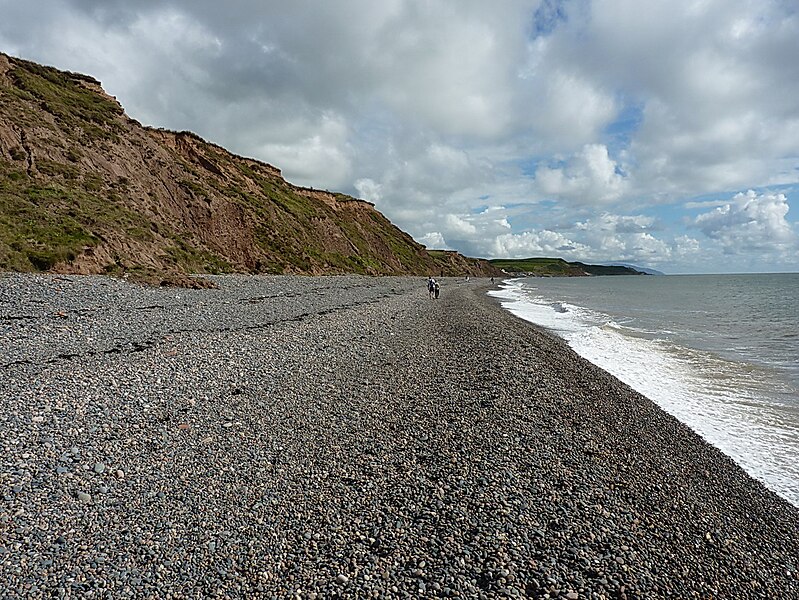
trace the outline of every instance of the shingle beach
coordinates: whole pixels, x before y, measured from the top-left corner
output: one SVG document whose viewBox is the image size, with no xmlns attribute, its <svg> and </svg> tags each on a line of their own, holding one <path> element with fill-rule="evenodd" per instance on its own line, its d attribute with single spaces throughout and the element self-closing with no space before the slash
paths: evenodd
<svg viewBox="0 0 799 600">
<path fill-rule="evenodd" d="M 424 278 L 216 276 L 218 290 L 154 289 L 102 277 L 4 275 L 0 284 L 0 597 L 149 598 L 523 597 L 544 598 L 799 598 L 799 510 L 770 492 L 684 426 L 613 377 L 575 355 L 560 339 L 501 310 L 486 281 L 444 280 L 440 300 L 429 300 Z"/>
</svg>

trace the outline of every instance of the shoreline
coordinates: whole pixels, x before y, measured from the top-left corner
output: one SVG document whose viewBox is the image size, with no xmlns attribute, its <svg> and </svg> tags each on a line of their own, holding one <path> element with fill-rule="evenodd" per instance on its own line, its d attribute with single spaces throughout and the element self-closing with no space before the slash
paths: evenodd
<svg viewBox="0 0 799 600">
<path fill-rule="evenodd" d="M 794 505 L 799 508 L 799 466 L 795 463 L 799 452 L 799 438 L 790 434 L 799 432 L 799 406 L 795 392 L 799 382 L 799 372 L 792 374 L 778 341 L 770 346 L 783 335 L 779 319 L 772 320 L 773 326 L 761 340 L 756 332 L 718 329 L 682 321 L 657 323 L 662 313 L 649 303 L 628 305 L 626 310 L 605 312 L 592 302 L 594 294 L 608 294 L 608 286 L 623 297 L 636 297 L 637 286 L 596 285 L 582 298 L 579 291 L 570 290 L 569 303 L 558 305 L 560 287 L 553 290 L 542 284 L 522 281 L 503 285 L 504 289 L 489 292 L 501 299 L 502 306 L 513 314 L 544 327 L 563 340 L 581 356 L 624 382 L 698 433 L 704 439 L 730 457 L 748 473 Z M 721 343 L 702 339 L 709 334 L 720 340 L 746 339 L 750 349 L 758 348 L 757 356 L 731 352 Z M 707 304 L 702 309 L 720 315 L 720 307 Z M 690 315 L 690 309 L 683 303 L 679 312 Z M 536 290 L 534 299 L 528 297 L 531 284 Z M 629 278 L 622 283 L 638 283 Z"/>
<path fill-rule="evenodd" d="M 58 592 L 145 595 L 354 596 L 516 596 L 580 598 L 790 597 L 799 593 L 799 542 L 795 534 L 799 510 L 744 473 L 734 462 L 644 397 L 576 354 L 559 338 L 504 311 L 485 280 L 444 279 L 440 300 L 428 300 L 423 278 L 214 276 L 220 290 L 147 289 L 103 277 L 0 276 L 3 381 L 0 385 L 0 432 L 3 438 L 0 585 L 21 597 Z"/>
</svg>

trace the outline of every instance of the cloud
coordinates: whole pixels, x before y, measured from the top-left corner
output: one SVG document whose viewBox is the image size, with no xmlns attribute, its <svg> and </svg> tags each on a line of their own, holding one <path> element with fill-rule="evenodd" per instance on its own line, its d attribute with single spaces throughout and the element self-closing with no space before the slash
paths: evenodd
<svg viewBox="0 0 799 600">
<path fill-rule="evenodd" d="M 448 230 L 460 236 L 472 236 L 477 232 L 477 228 L 466 219 L 465 219 L 453 214 L 448 214 L 444 220 Z"/>
<path fill-rule="evenodd" d="M 729 202 L 710 211 L 699 215 L 691 223 L 709 238 L 720 243 L 726 254 L 738 254 L 764 250 L 775 253 L 796 251 L 799 243 L 799 238 L 794 228 L 785 218 L 789 210 L 786 196 L 780 193 L 774 194 L 767 193 L 758 194 L 752 190 L 735 195 Z"/>
<path fill-rule="evenodd" d="M 576 222 L 572 229 L 573 235 L 589 249 L 584 258 L 604 262 L 611 260 L 639 263 L 643 266 L 664 264 L 671 258 L 673 251 L 673 244 L 667 240 L 656 237 L 653 233 L 660 229 L 660 225 L 653 217 L 642 215 L 620 215 L 608 213 L 603 213 L 595 217 Z"/>
<path fill-rule="evenodd" d="M 630 257 L 686 269 L 697 251 L 705 257 L 704 270 L 721 270 L 728 264 L 724 253 L 746 246 L 754 269 L 770 267 L 776 254 L 765 241 L 771 235 L 787 266 L 795 258 L 794 227 L 780 212 L 789 202 L 766 199 L 778 185 L 788 195 L 799 179 L 799 14 L 785 0 L 704 0 L 700 2 L 661 0 L 502 1 L 348 0 L 324 3 L 243 0 L 227 4 L 205 0 L 40 0 L 34 3 L 1 1 L 0 50 L 98 77 L 133 117 L 146 124 L 195 132 L 238 153 L 274 163 L 291 182 L 363 196 L 417 240 L 431 240 L 471 254 L 563 252 L 576 259 L 609 260 Z M 747 210 L 738 200 L 702 206 L 697 199 L 752 188 L 757 198 Z"/>
<path fill-rule="evenodd" d="M 619 200 L 627 187 L 627 181 L 620 172 L 617 163 L 609 157 L 607 147 L 600 144 L 587 144 L 561 168 L 539 167 L 535 174 L 535 181 L 543 194 L 578 204 L 609 204 Z"/>
<path fill-rule="evenodd" d="M 529 231 L 518 234 L 504 234 L 497 236 L 491 245 L 491 255 L 496 257 L 519 258 L 527 258 L 537 256 L 554 256 L 558 257 L 587 254 L 590 249 L 586 246 L 575 242 L 558 232 L 547 230 L 533 232 Z"/>
<path fill-rule="evenodd" d="M 347 124 L 335 114 L 321 115 L 312 134 L 288 143 L 265 143 L 258 148 L 257 155 L 270 156 L 270 161 L 293 174 L 292 179 L 299 184 L 310 185 L 322 179 L 327 182 L 326 189 L 339 189 L 351 183 L 352 163 L 351 150 L 347 141 L 348 137 Z"/>
<path fill-rule="evenodd" d="M 382 197 L 382 186 L 371 179 L 367 178 L 359 179 L 355 182 L 354 186 L 357 191 L 360 198 L 374 203 L 379 202 Z"/>
<path fill-rule="evenodd" d="M 701 259 L 703 253 L 701 243 L 696 239 L 686 235 L 682 235 L 675 239 L 673 255 L 675 259 L 686 265 L 695 264 L 696 259 Z"/>
<path fill-rule="evenodd" d="M 381 29 L 379 47 L 368 56 L 369 65 L 378 78 L 377 87 L 381 98 L 395 113 L 426 127 L 433 127 L 440 133 L 485 137 L 506 131 L 513 121 L 512 104 L 516 79 L 514 65 L 523 57 L 525 46 L 525 28 L 507 25 L 516 21 L 522 23 L 534 2 L 510 1 L 488 6 L 480 2 L 397 2 L 397 10 Z"/>
<path fill-rule="evenodd" d="M 558 60 L 554 60 L 544 72 L 538 72 L 532 82 L 535 88 L 543 91 L 540 97 L 531 101 L 531 124 L 535 133 L 549 140 L 547 147 L 555 151 L 569 149 L 597 138 L 601 132 L 616 116 L 618 109 L 613 95 L 604 91 L 588 78 L 578 73 L 564 73 Z"/>
<path fill-rule="evenodd" d="M 434 249 L 449 250 L 449 247 L 441 232 L 435 231 L 437 232 L 429 232 L 420 237 L 418 241 L 430 249 Z"/>
</svg>

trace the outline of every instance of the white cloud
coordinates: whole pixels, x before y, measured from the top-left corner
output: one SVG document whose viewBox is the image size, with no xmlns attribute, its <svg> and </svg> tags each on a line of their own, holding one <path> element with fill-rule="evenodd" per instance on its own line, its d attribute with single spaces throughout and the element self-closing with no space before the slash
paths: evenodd
<svg viewBox="0 0 799 600">
<path fill-rule="evenodd" d="M 525 47 L 524 27 L 520 27 L 535 2 L 509 1 L 491 5 L 480 2 L 411 2 L 398 3 L 398 11 L 381 27 L 379 45 L 368 57 L 368 62 L 376 76 L 382 100 L 403 117 L 435 128 L 445 134 L 489 136 L 505 131 L 513 119 L 512 106 L 515 81 L 514 65 L 523 55 Z"/>
<path fill-rule="evenodd" d="M 504 234 L 497 236 L 491 245 L 491 255 L 496 257 L 523 258 L 542 256 L 571 257 L 577 255 L 583 255 L 589 251 L 588 247 L 573 241 L 558 232 L 547 230 L 533 232 L 529 231 L 518 234 Z"/>
<path fill-rule="evenodd" d="M 541 96 L 531 101 L 530 112 L 530 121 L 536 133 L 547 138 L 549 148 L 556 150 L 569 149 L 597 138 L 603 128 L 615 118 L 618 108 L 612 94 L 607 93 L 598 88 L 590 79 L 579 74 L 563 72 L 558 60 L 554 60 L 545 72 L 538 73 L 533 81 L 535 87 L 544 90 Z"/>
<path fill-rule="evenodd" d="M 609 157 L 607 147 L 600 144 L 588 144 L 572 157 L 563 168 L 538 167 L 534 178 L 542 193 L 561 199 L 580 204 L 610 204 L 620 199 L 627 186 L 625 178 L 619 171 L 617 163 Z"/>
<path fill-rule="evenodd" d="M 796 259 L 795 226 L 786 221 L 787 200 L 768 200 L 762 191 L 747 209 L 737 200 L 714 205 L 680 202 L 732 190 L 799 184 L 799 14 L 785 0 L 589 0 L 574 2 L 447 0 L 345 0 L 321 3 L 244 0 L 231 4 L 200 0 L 40 0 L 33 3 L 1 1 L 0 50 L 98 77 L 136 119 L 151 125 L 191 130 L 238 153 L 272 162 L 291 182 L 361 195 L 412 235 L 476 254 L 572 252 L 571 258 L 599 260 L 627 257 L 687 265 L 700 244 L 683 230 L 689 225 L 701 231 L 701 251 L 707 271 L 726 266 L 723 252 L 746 246 L 756 270 L 776 256 L 765 240 L 775 240 L 785 265 Z M 698 209 L 708 211 L 691 222 L 682 218 Z M 655 222 L 643 214 L 669 215 Z"/>
<path fill-rule="evenodd" d="M 602 214 L 589 220 L 582 222 L 576 222 L 575 229 L 586 231 L 595 231 L 617 233 L 640 233 L 651 230 L 655 227 L 655 218 L 642 215 L 618 215 L 607 213 Z"/>
<path fill-rule="evenodd" d="M 598 262 L 617 261 L 633 262 L 645 266 L 656 266 L 669 261 L 672 255 L 673 249 L 671 242 L 652 235 L 659 229 L 659 225 L 654 218 L 642 215 L 620 215 L 604 213 L 585 220 L 576 222 L 572 229 L 574 236 L 589 248 L 584 256 L 584 260 L 593 260 Z"/>
<path fill-rule="evenodd" d="M 379 202 L 382 198 L 382 185 L 368 178 L 364 178 L 362 179 L 358 179 L 354 184 L 355 189 L 357 190 L 360 198 L 375 203 Z"/>
<path fill-rule="evenodd" d="M 272 143 L 263 144 L 259 149 L 258 155 L 269 156 L 271 162 L 292 173 L 292 181 L 301 185 L 311 185 L 320 180 L 328 182 L 325 189 L 339 189 L 351 182 L 351 153 L 347 142 L 348 134 L 346 122 L 336 115 L 326 114 L 316 123 L 315 133 L 305 138 L 298 139 L 291 143 L 276 144 Z"/>
<path fill-rule="evenodd" d="M 702 257 L 702 250 L 701 243 L 697 240 L 686 235 L 676 237 L 674 245 L 674 257 L 683 262 L 690 261 L 686 264 L 695 264 L 694 260 Z"/>
<path fill-rule="evenodd" d="M 442 233 L 437 231 L 433 232 L 429 232 L 419 238 L 418 241 L 430 249 L 437 249 L 446 250 L 450 249 Z"/>
<path fill-rule="evenodd" d="M 466 219 L 465 219 L 453 214 L 448 214 L 445 218 L 445 223 L 448 230 L 459 236 L 471 236 L 477 233 L 477 228 Z"/>
<path fill-rule="evenodd" d="M 799 240 L 793 227 L 785 218 L 790 209 L 785 194 L 758 194 L 751 190 L 745 193 L 739 193 L 723 205 L 696 217 L 693 222 L 707 237 L 719 242 L 726 253 L 735 254 L 761 250 L 777 253 L 796 250 Z"/>
</svg>

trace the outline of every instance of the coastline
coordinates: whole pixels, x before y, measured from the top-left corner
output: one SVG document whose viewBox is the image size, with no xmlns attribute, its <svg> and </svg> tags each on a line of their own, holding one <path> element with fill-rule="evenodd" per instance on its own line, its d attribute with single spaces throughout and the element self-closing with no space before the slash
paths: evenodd
<svg viewBox="0 0 799 600">
<path fill-rule="evenodd" d="M 423 278 L 307 277 L 219 277 L 220 290 L 151 289 L 103 278 L 0 275 L 3 381 L 0 385 L 0 474 L 4 498 L 0 512 L 0 587 L 25 598 L 54 592 L 128 595 L 368 596 L 515 596 L 585 598 L 789 597 L 799 594 L 799 510 L 745 474 L 734 462 L 641 395 L 574 353 L 562 340 L 502 310 L 485 280 L 445 279 L 440 300 L 428 300 Z"/>
<path fill-rule="evenodd" d="M 501 289 L 488 294 L 502 298 L 502 306 L 513 314 L 543 327 L 565 341 L 579 355 L 607 371 L 660 406 L 740 465 L 746 472 L 799 508 L 799 358 L 790 340 L 796 335 L 790 300 L 791 280 L 776 275 L 750 276 L 707 275 L 688 278 L 597 278 L 580 281 L 561 279 L 503 282 Z"/>
</svg>

